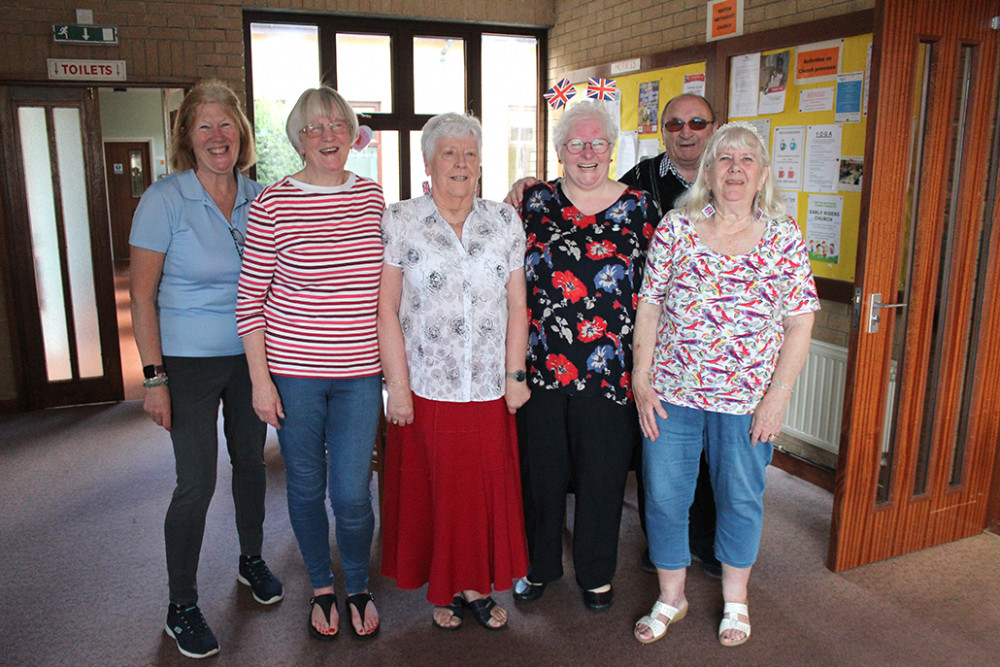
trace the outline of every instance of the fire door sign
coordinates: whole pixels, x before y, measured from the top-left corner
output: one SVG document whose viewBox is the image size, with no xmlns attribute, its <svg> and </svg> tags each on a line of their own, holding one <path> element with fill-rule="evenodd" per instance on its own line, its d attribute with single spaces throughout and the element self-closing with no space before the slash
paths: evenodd
<svg viewBox="0 0 1000 667">
<path fill-rule="evenodd" d="M 81 60 L 47 59 L 48 79 L 54 80 L 107 81 L 126 81 L 126 60 Z"/>
<path fill-rule="evenodd" d="M 53 41 L 58 42 L 66 42 L 92 44 L 115 45 L 119 43 L 117 26 L 65 24 L 52 24 Z"/>
</svg>

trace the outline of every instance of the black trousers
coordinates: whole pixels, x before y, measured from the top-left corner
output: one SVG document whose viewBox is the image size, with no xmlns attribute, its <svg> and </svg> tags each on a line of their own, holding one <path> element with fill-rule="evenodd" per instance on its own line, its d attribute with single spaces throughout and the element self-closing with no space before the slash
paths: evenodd
<svg viewBox="0 0 1000 667">
<path fill-rule="evenodd" d="M 241 555 L 261 555 L 265 509 L 266 474 L 263 453 L 267 425 L 258 419 L 252 408 L 251 384 L 245 355 L 220 357 L 163 357 L 169 380 L 172 428 L 170 433 L 174 451 L 177 482 L 165 519 L 164 528 L 170 601 L 181 606 L 198 603 L 197 572 L 208 507 L 215 490 L 218 452 L 218 413 L 221 400 L 226 442 L 232 467 L 232 488 Z"/>
<path fill-rule="evenodd" d="M 533 582 L 546 583 L 562 577 L 562 533 L 567 493 L 571 485 L 576 497 L 573 531 L 573 562 L 578 584 L 586 590 L 610 584 L 616 569 L 618 541 L 624 490 L 634 443 L 638 435 L 638 419 L 634 404 L 618 405 L 605 398 L 574 396 L 557 391 L 533 389 L 531 398 L 517 413 L 525 522 L 530 562 L 529 577 Z"/>
<path fill-rule="evenodd" d="M 689 511 L 689 550 L 701 560 L 716 560 L 714 550 L 716 523 L 716 508 L 707 459 L 703 454 L 700 463 L 694 498 Z M 645 494 L 642 470 L 642 442 L 640 438 L 634 450 L 632 466 L 636 473 L 637 505 L 642 531 L 646 534 Z"/>
</svg>

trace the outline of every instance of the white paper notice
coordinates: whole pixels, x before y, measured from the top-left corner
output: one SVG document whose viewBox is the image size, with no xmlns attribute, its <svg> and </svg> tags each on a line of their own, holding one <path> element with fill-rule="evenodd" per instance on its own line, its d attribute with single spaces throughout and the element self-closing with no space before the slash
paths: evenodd
<svg viewBox="0 0 1000 667">
<path fill-rule="evenodd" d="M 698 73 L 694 74 L 689 74 L 684 76 L 684 81 L 682 87 L 682 93 L 687 94 L 694 94 L 704 97 L 705 93 L 706 77 L 704 73 Z"/>
<path fill-rule="evenodd" d="M 779 194 L 784 202 L 786 210 L 786 214 L 797 221 L 798 217 L 798 209 L 799 193 L 796 191 L 787 191 L 781 190 Z"/>
<path fill-rule="evenodd" d="M 757 115 L 758 85 L 761 53 L 741 55 L 732 57 L 731 83 L 729 113 L 730 118 L 752 117 Z"/>
<path fill-rule="evenodd" d="M 654 139 L 641 139 L 638 143 L 638 161 L 650 157 L 658 155 L 660 151 L 659 146 L 659 139 L 652 138 Z"/>
<path fill-rule="evenodd" d="M 772 172 L 777 187 L 782 190 L 801 190 L 803 182 L 802 176 L 805 147 L 805 126 L 789 126 L 787 127 L 775 127 L 772 151 Z"/>
<path fill-rule="evenodd" d="M 622 131 L 619 136 L 616 157 L 616 179 L 620 178 L 638 162 L 637 157 L 637 147 L 638 135 L 637 131 Z"/>
<path fill-rule="evenodd" d="M 839 259 L 843 206 L 843 196 L 819 195 L 810 194 L 808 200 L 807 222 L 806 229 L 806 243 L 810 259 L 827 263 L 835 264 L 839 263 Z"/>
<path fill-rule="evenodd" d="M 841 156 L 840 162 L 839 179 L 838 187 L 842 191 L 860 191 L 862 186 L 863 172 L 863 156 Z"/>
<path fill-rule="evenodd" d="M 811 89 L 804 89 L 800 91 L 799 110 L 800 113 L 823 111 L 829 111 L 833 109 L 834 97 L 834 88 L 831 86 Z"/>
<path fill-rule="evenodd" d="M 759 97 L 758 114 L 767 114 L 780 113 L 784 111 L 786 98 L 786 84 L 788 80 L 788 69 L 791 56 L 791 50 L 765 55 L 760 68 Z"/>
<path fill-rule="evenodd" d="M 803 190 L 810 192 L 836 193 L 838 188 L 842 133 L 842 125 L 812 125 L 807 127 Z"/>
</svg>

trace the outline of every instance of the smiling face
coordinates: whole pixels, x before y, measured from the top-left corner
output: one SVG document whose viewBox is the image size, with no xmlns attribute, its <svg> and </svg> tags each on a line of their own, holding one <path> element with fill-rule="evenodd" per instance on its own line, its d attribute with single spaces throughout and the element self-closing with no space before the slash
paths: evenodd
<svg viewBox="0 0 1000 667">
<path fill-rule="evenodd" d="M 705 170 L 716 204 L 743 213 L 750 211 L 755 197 L 769 176 L 769 168 L 762 166 L 760 156 L 754 151 L 737 146 L 719 148 L 715 158 Z"/>
<path fill-rule="evenodd" d="M 563 146 L 559 152 L 560 159 L 564 166 L 565 177 L 574 185 L 582 190 L 590 190 L 603 184 L 608 178 L 611 155 L 611 151 L 607 150 L 602 154 L 595 153 L 590 143 L 595 139 L 601 139 L 609 143 L 600 123 L 596 120 L 589 120 L 585 119 L 576 122 L 572 125 L 568 134 L 568 142 L 578 139 L 585 143 L 582 152 L 575 154 L 570 153 L 567 147 Z"/>
<path fill-rule="evenodd" d="M 442 195 L 457 199 L 466 199 L 474 196 L 481 171 L 478 141 L 471 133 L 465 136 L 453 137 L 441 137 L 436 142 L 431 160 L 425 163 L 425 170 L 431 180 L 432 192 L 435 196 Z"/>
<path fill-rule="evenodd" d="M 204 171 L 219 175 L 232 174 L 240 152 L 240 136 L 238 124 L 224 109 L 220 104 L 212 102 L 203 104 L 198 108 L 188 134 L 196 160 L 196 171 Z"/>
<path fill-rule="evenodd" d="M 350 126 L 340 118 L 319 115 L 309 118 L 300 133 L 302 147 L 301 152 L 304 158 L 306 171 L 310 182 L 318 184 L 341 184 L 345 176 L 344 170 L 352 143 Z"/>
<path fill-rule="evenodd" d="M 661 132 L 667 155 L 680 169 L 697 172 L 698 165 L 708 141 L 716 129 L 716 125 L 710 109 L 702 100 L 696 97 L 681 97 L 672 102 L 664 111 L 661 128 Z M 702 130 L 692 130 L 686 122 L 696 118 L 712 121 Z M 681 120 L 685 123 L 679 132 L 670 132 L 664 127 L 670 120 Z"/>
</svg>

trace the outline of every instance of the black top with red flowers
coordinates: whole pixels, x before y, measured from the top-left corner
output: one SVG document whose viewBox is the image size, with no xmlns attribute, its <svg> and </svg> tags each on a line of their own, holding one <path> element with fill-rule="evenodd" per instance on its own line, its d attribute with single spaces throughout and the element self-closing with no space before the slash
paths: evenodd
<svg viewBox="0 0 1000 667">
<path fill-rule="evenodd" d="M 567 198 L 558 181 L 539 183 L 525 191 L 520 211 L 528 238 L 525 264 L 530 324 L 528 371 L 533 386 L 577 395 L 602 396 L 623 405 L 632 400 L 630 377 L 634 320 L 646 248 L 661 215 L 657 203 L 643 191 L 626 189 L 614 204 L 595 215 L 585 216 Z"/>
</svg>

